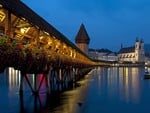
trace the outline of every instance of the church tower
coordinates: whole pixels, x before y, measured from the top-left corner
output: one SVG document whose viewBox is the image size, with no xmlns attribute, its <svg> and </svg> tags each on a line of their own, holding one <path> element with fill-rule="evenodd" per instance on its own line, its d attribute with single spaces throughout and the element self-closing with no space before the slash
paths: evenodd
<svg viewBox="0 0 150 113">
<path fill-rule="evenodd" d="M 135 57 L 137 62 L 142 62 L 140 63 L 144 62 L 145 58 L 144 45 L 144 41 L 141 39 L 140 41 L 137 37 L 135 44 Z"/>
<path fill-rule="evenodd" d="M 140 49 L 140 62 L 145 62 L 145 55 L 144 46 L 144 42 L 142 38 L 140 41 L 141 48 Z"/>
<path fill-rule="evenodd" d="M 140 50 L 141 46 L 140 48 L 140 42 L 138 38 L 136 38 L 135 45 L 135 59 L 138 63 L 140 59 L 140 56 L 139 58 L 140 55 Z"/>
<path fill-rule="evenodd" d="M 90 40 L 90 39 L 88 35 L 84 25 L 82 23 L 80 27 L 80 28 L 75 38 L 75 42 L 78 48 L 80 48 L 84 53 L 88 54 L 88 47 Z"/>
</svg>

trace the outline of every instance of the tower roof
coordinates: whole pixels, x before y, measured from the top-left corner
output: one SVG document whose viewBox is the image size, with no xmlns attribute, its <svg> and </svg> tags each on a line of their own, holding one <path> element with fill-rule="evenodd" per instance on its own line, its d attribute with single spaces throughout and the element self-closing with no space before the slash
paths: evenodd
<svg viewBox="0 0 150 113">
<path fill-rule="evenodd" d="M 144 40 L 142 39 L 139 41 L 142 43 L 144 43 Z"/>
<path fill-rule="evenodd" d="M 139 42 L 139 38 L 137 36 L 136 38 L 136 42 Z"/>
<path fill-rule="evenodd" d="M 85 43 L 89 44 L 90 39 L 88 35 L 84 25 L 82 24 L 81 24 L 80 28 L 76 36 L 75 41 L 77 43 Z"/>
</svg>

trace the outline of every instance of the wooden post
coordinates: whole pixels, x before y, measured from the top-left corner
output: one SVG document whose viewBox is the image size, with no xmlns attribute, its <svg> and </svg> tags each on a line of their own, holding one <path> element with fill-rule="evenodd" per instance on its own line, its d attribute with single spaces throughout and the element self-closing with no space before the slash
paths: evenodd
<svg viewBox="0 0 150 113">
<path fill-rule="evenodd" d="M 52 92 L 53 89 L 53 70 L 50 70 L 50 76 L 49 74 L 50 78 L 50 88 Z"/>
<path fill-rule="evenodd" d="M 57 75 L 57 71 L 58 70 L 55 69 L 51 70 L 50 79 L 51 83 L 50 81 L 50 85 L 51 89 L 50 87 L 51 91 L 55 91 L 56 89 L 56 85 L 58 85 L 57 82 L 58 84 Z"/>
<path fill-rule="evenodd" d="M 22 94 L 18 97 L 20 97 L 20 112 L 22 113 L 26 112 L 24 110 L 24 99 Z"/>
<path fill-rule="evenodd" d="M 63 72 L 63 88 L 66 89 L 68 85 L 68 76 L 69 78 L 68 74 L 68 70 L 70 69 L 66 68 L 65 68 Z"/>
<path fill-rule="evenodd" d="M 51 70 L 51 76 L 50 74 L 51 78 L 50 77 L 51 80 L 51 91 L 54 91 L 55 89 L 54 77 L 55 75 L 55 70 L 53 70 L 55 69 Z"/>
<path fill-rule="evenodd" d="M 45 76 L 46 84 L 46 88 L 47 94 L 50 94 L 50 87 L 49 80 L 49 76 L 47 76 L 50 74 L 48 74 L 46 75 Z"/>
<path fill-rule="evenodd" d="M 62 78 L 62 69 L 60 67 L 59 72 L 59 79 L 61 82 Z"/>
<path fill-rule="evenodd" d="M 42 77 L 42 81 L 41 79 L 40 84 L 38 88 L 39 89 L 36 89 L 37 94 L 38 93 L 41 87 L 44 80 L 45 77 L 46 79 L 46 74 L 44 75 L 43 73 Z"/>
<path fill-rule="evenodd" d="M 10 37 L 11 27 L 11 15 L 10 11 L 6 11 L 6 18 L 5 22 L 6 20 L 5 25 L 5 35 L 8 37 Z"/>
<path fill-rule="evenodd" d="M 56 75 L 57 79 L 56 77 L 57 81 L 57 91 L 59 91 L 59 90 L 60 86 L 59 88 L 60 84 L 60 75 L 61 77 L 60 73 L 60 69 L 57 69 L 57 77 Z"/>
<path fill-rule="evenodd" d="M 35 74 L 34 77 L 34 93 L 37 93 L 37 75 L 39 74 Z"/>
<path fill-rule="evenodd" d="M 61 68 L 59 70 L 59 79 L 58 77 L 59 81 L 59 90 L 61 86 L 61 90 L 63 90 L 63 81 L 64 83 L 63 78 L 64 80 L 63 76 L 64 77 L 62 73 L 63 72 Z"/>
<path fill-rule="evenodd" d="M 75 68 L 75 69 L 74 82 L 78 81 L 77 80 L 79 75 L 78 76 L 79 72 L 78 74 L 78 68 Z"/>
<path fill-rule="evenodd" d="M 19 91 L 21 95 L 23 93 L 23 89 L 24 83 L 25 74 L 21 73 L 21 74 L 20 78 L 21 76 L 20 82 L 20 88 Z"/>
<path fill-rule="evenodd" d="M 24 76 L 32 92 L 33 94 L 34 92 L 34 91 L 30 82 L 28 79 L 26 73 Z"/>
</svg>

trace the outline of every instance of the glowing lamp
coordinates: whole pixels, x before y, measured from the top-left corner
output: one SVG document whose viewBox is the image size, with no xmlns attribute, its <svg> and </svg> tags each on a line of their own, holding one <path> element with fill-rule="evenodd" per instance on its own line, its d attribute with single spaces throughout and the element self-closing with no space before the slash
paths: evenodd
<svg viewBox="0 0 150 113">
<path fill-rule="evenodd" d="M 39 38 L 41 41 L 44 37 L 45 36 L 40 36 Z"/>
<path fill-rule="evenodd" d="M 23 35 L 24 34 L 28 32 L 30 28 L 31 27 L 25 28 L 26 27 L 22 28 L 21 27 L 20 31 Z"/>
<path fill-rule="evenodd" d="M 4 12 L 2 11 L 4 10 L 0 10 L 0 22 L 3 22 L 6 16 Z"/>
<path fill-rule="evenodd" d="M 48 42 L 48 45 L 51 45 L 52 43 L 52 41 L 50 39 Z"/>
</svg>

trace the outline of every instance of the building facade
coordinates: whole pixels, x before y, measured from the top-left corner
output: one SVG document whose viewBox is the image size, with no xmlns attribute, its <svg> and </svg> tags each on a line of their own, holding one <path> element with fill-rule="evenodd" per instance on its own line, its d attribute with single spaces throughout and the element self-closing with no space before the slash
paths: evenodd
<svg viewBox="0 0 150 113">
<path fill-rule="evenodd" d="M 89 54 L 88 54 L 90 58 L 97 60 L 110 61 L 118 61 L 118 58 L 117 53 L 111 51 L 107 49 L 99 49 L 97 50 L 93 49 L 89 49 Z"/>
<path fill-rule="evenodd" d="M 131 47 L 127 47 L 123 48 L 123 46 L 118 53 L 118 58 L 119 62 L 128 62 L 137 63 L 141 63 L 145 62 L 145 58 L 144 45 L 144 41 L 142 39 L 140 40 L 137 38 L 135 42 L 135 45 Z"/>
</svg>

